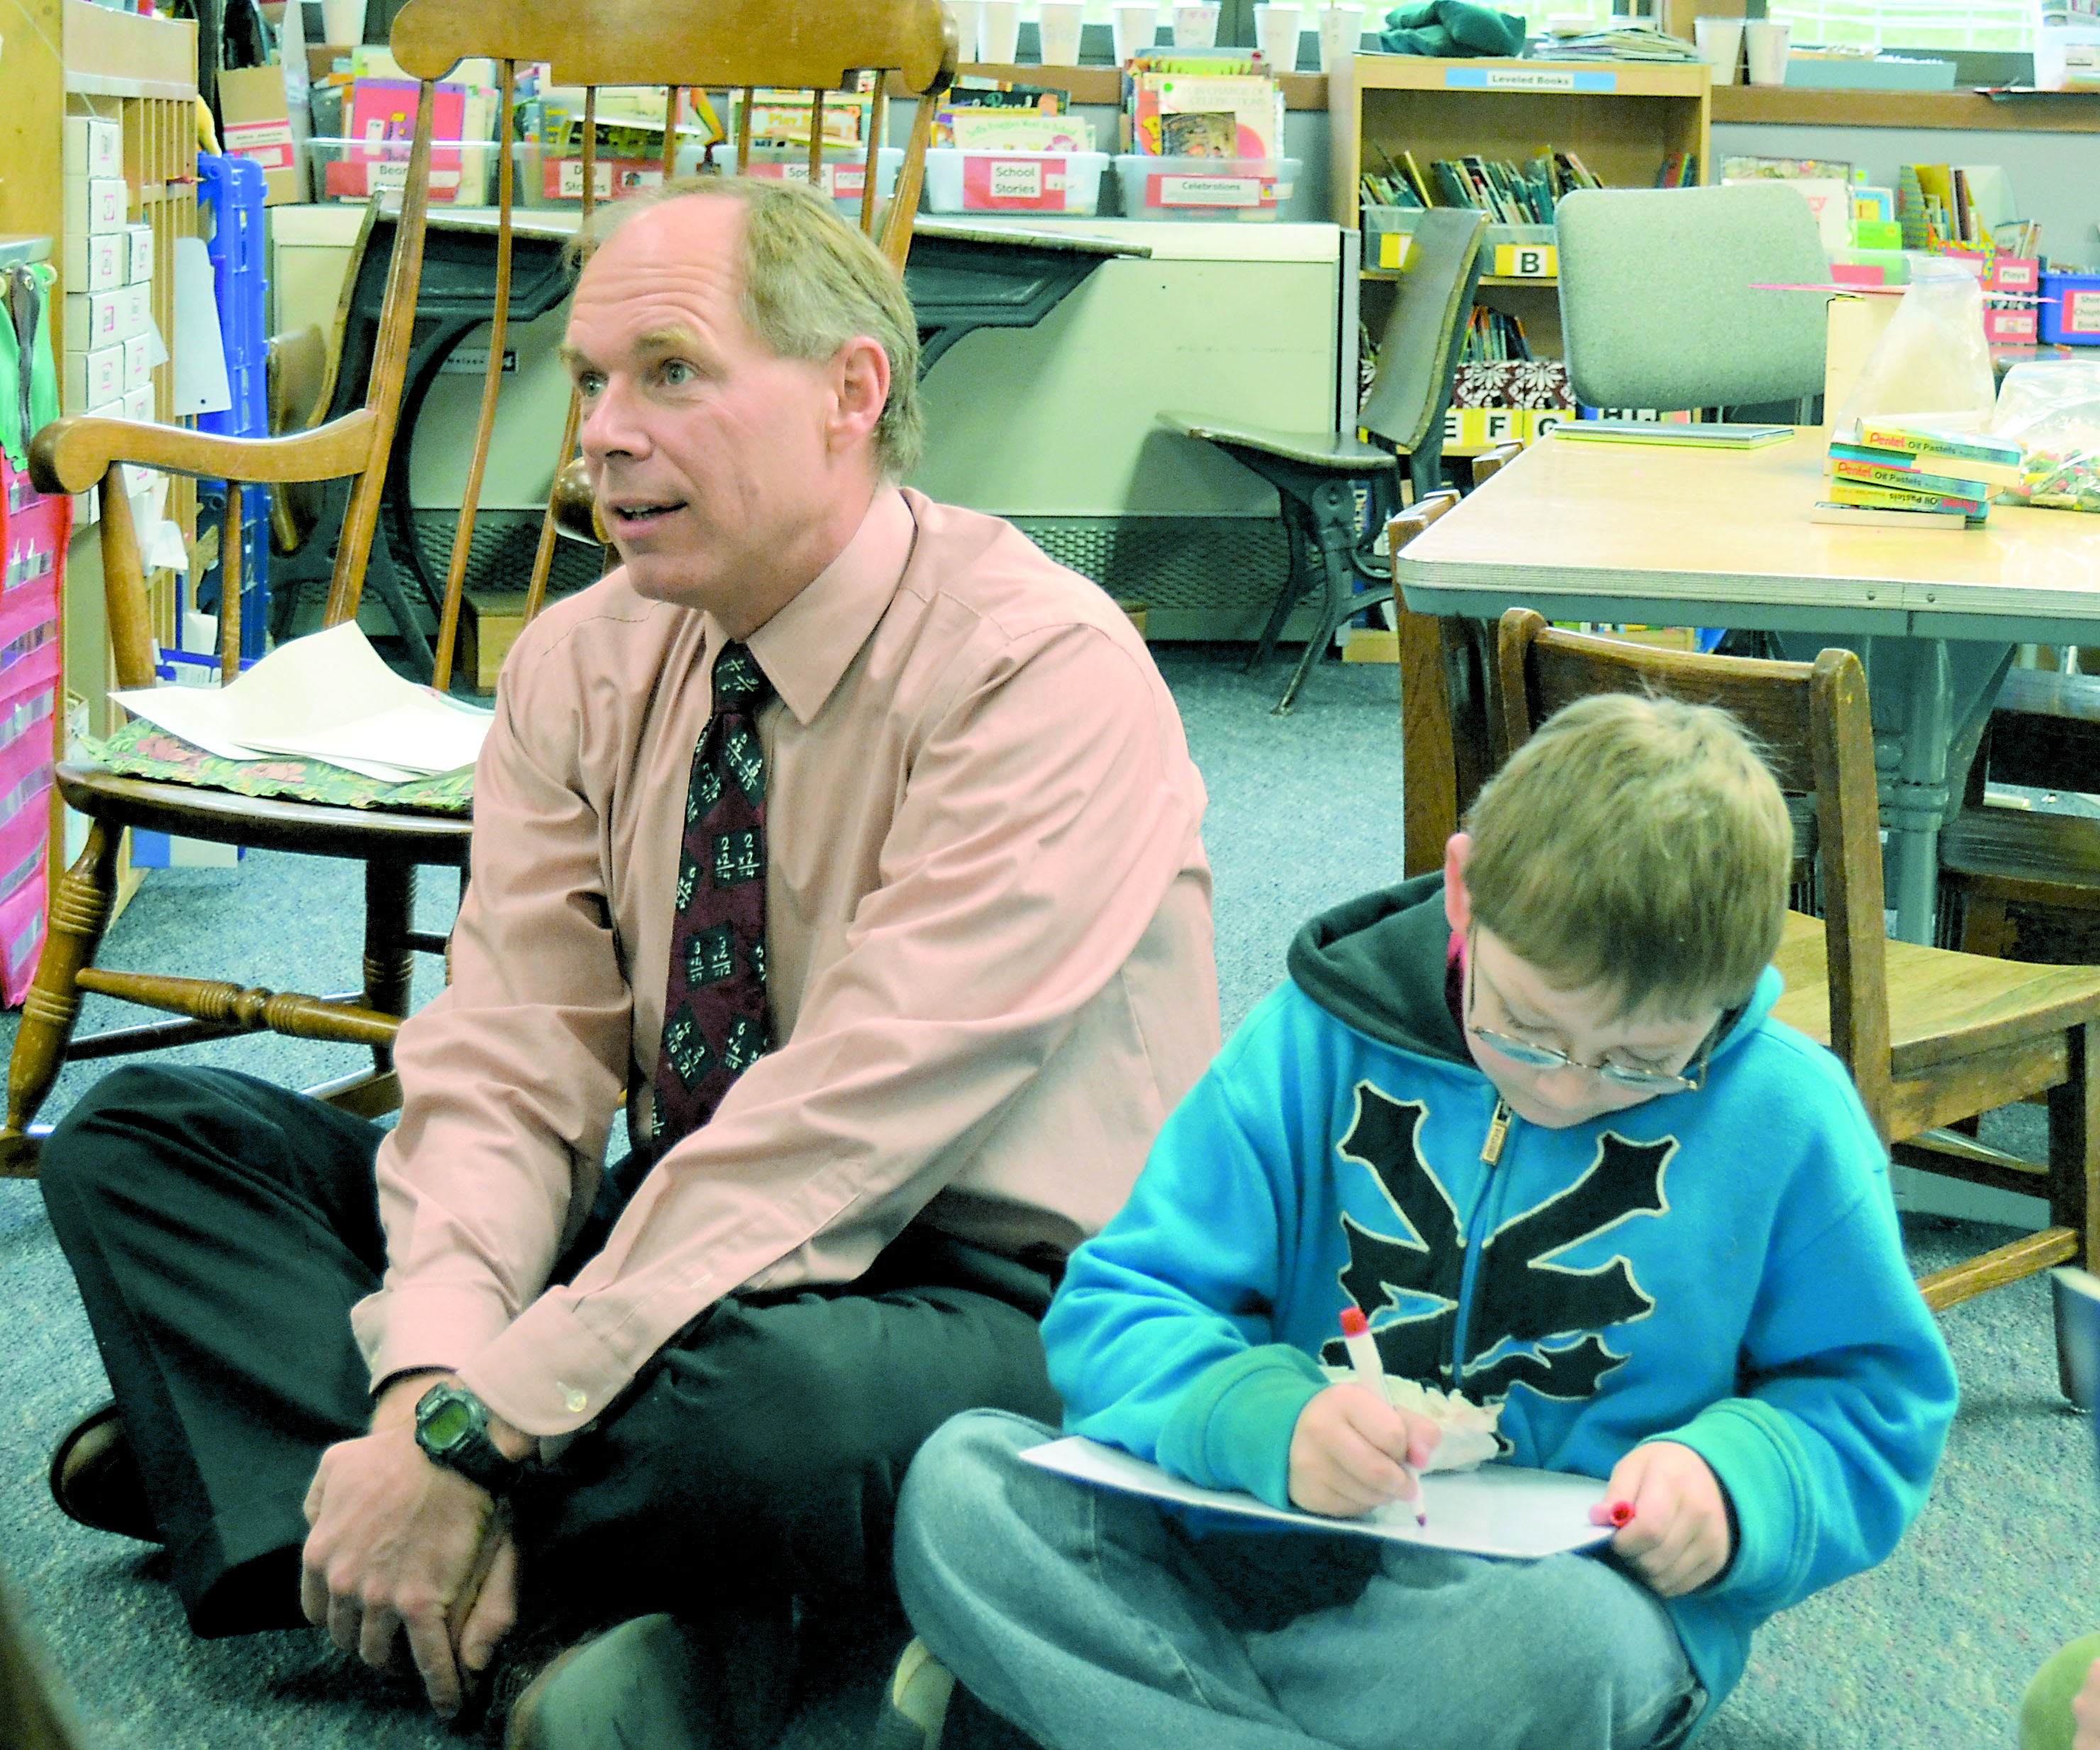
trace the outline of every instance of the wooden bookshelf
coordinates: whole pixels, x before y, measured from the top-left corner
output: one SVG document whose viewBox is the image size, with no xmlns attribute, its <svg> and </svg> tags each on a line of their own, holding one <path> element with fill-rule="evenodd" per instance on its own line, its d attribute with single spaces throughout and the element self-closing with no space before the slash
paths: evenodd
<svg viewBox="0 0 2100 1750">
<path fill-rule="evenodd" d="M 1332 186 L 1336 222 L 1350 229 L 1358 225 L 1358 179 L 1365 160 L 1410 150 L 1418 164 L 1470 154 L 1522 162 L 1548 146 L 1574 153 L 1609 186 L 1652 186 L 1665 161 L 1676 153 L 1696 152 L 1702 182 L 1710 173 L 1710 90 L 1705 64 L 1583 63 L 1359 55 L 1348 73 L 1329 81 L 1333 129 Z"/>
<path fill-rule="evenodd" d="M 1523 163 L 1547 148 L 1573 152 L 1608 186 L 1652 187 L 1661 168 L 1674 154 L 1696 153 L 1700 180 L 1710 180 L 1710 87 L 1706 64 L 1469 60 L 1362 55 L 1329 82 L 1332 119 L 1332 191 L 1336 220 L 1348 229 L 1359 226 L 1358 180 L 1365 161 L 1382 169 L 1379 152 L 1410 152 L 1424 171 L 1432 160 L 1472 156 Z M 1551 359 L 1561 351 L 1556 279 L 1488 276 L 1482 280 L 1478 302 L 1519 319 L 1534 355 Z M 1364 268 L 1365 320 L 1376 333 L 1395 271 Z M 1478 447 L 1446 446 L 1449 455 L 1465 456 Z"/>
</svg>

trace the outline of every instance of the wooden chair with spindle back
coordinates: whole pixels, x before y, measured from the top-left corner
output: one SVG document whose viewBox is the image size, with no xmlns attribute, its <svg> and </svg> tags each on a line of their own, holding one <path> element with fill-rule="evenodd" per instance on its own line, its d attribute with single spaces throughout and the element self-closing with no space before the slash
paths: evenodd
<svg viewBox="0 0 2100 1750">
<path fill-rule="evenodd" d="M 263 800 L 65 763 L 56 773 L 60 794 L 90 821 L 87 844 L 54 894 L 48 941 L 15 1037 L 0 1171 L 34 1171 L 33 1119 L 64 1062 L 264 1030 L 368 1047 L 372 1067 L 310 1091 L 352 1110 L 377 1114 L 399 1103 L 390 1047 L 408 1003 L 412 951 L 443 951 L 443 939 L 412 930 L 414 870 L 426 864 L 466 869 L 471 828 L 462 818 Z M 878 73 L 862 219 L 871 223 L 885 80 L 893 74 L 919 99 L 913 130 L 879 241 L 896 265 L 909 244 L 935 103 L 952 78 L 955 46 L 937 0 L 741 0 L 667 12 L 644 0 L 605 0 L 582 11 L 564 0 L 409 0 L 393 26 L 395 57 L 421 87 L 379 335 L 364 405 L 312 429 L 268 439 L 233 439 L 104 419 L 61 419 L 37 434 L 31 464 L 41 490 L 72 493 L 108 480 L 101 537 L 109 624 L 121 687 L 153 685 L 152 615 L 126 498 L 111 474 L 121 463 L 270 486 L 350 478 L 353 483 L 323 620 L 329 627 L 355 617 L 393 438 L 425 247 L 436 82 L 467 57 L 492 57 L 506 92 L 523 61 L 549 62 L 556 82 L 586 86 L 583 188 L 585 214 L 594 202 L 596 90 L 607 85 L 669 87 L 668 117 L 684 88 L 800 86 L 814 90 L 812 166 L 822 151 L 822 94 L 843 89 L 858 70 Z M 364 984 L 357 994 L 313 998 L 205 978 L 106 971 L 93 964 L 115 900 L 119 843 L 129 827 L 220 842 L 359 860 L 366 868 Z M 448 688 L 467 562 L 494 421 L 506 333 L 514 196 L 513 154 L 499 152 L 494 311 L 480 415 L 439 617 L 435 685 Z M 84 994 L 93 990 L 181 1017 L 76 1042 L 72 1037 Z M 222 669 L 229 680 L 237 672 L 240 627 L 239 547 L 229 540 Z M 527 613 L 538 608 L 551 557 L 552 513 L 544 527 Z M 577 419 L 573 400 L 561 455 L 573 450 Z M 666 169 L 677 148 L 667 126 Z"/>
<path fill-rule="evenodd" d="M 1919 1284 L 1927 1303 L 1938 1310 L 2054 1265 L 2093 1258 L 2100 1233 L 2100 1117 L 2093 1059 L 2100 1017 L 2100 968 L 2031 966 L 1886 939 L 1873 743 L 1864 671 L 1853 652 L 1825 650 L 1812 664 L 1679 653 L 1554 629 L 1529 609 L 1504 615 L 1499 629 L 1500 702 L 1506 753 L 1524 744 L 1535 725 L 1572 699 L 1604 691 L 1656 691 L 1729 709 L 1759 738 L 1784 791 L 1814 797 L 1823 918 L 1789 912 L 1777 963 L 1787 983 L 1775 1015 L 1831 1047 L 1848 1068 L 1869 1117 L 1899 1162 L 2047 1200 L 2050 1220 L 2044 1230 L 1927 1275 Z M 2050 1124 L 2048 1162 L 2023 1162 L 1938 1127 L 2036 1094 L 2045 1094 Z M 2059 1351 L 2060 1377 L 2068 1395 L 2071 1377 Z"/>
</svg>

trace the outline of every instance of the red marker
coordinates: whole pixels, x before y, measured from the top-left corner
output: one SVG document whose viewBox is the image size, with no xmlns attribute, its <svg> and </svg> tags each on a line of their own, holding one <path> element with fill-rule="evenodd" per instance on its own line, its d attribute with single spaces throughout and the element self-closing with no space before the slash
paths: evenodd
<svg viewBox="0 0 2100 1750">
<path fill-rule="evenodd" d="M 1609 1522 L 1615 1529 L 1622 1528 L 1635 1517 L 1635 1506 L 1632 1502 L 1621 1500 L 1612 1503 L 1608 1512 Z"/>
<path fill-rule="evenodd" d="M 1357 1381 L 1370 1390 L 1382 1403 L 1391 1404 L 1385 1390 L 1382 1364 L 1365 1314 L 1354 1306 L 1344 1308 L 1339 1318 L 1345 1345 Z M 1415 1514 L 1418 1527 L 1426 1527 L 1427 1517 L 1419 1474 L 1403 1462 L 1402 1468 L 1416 1483 Z"/>
</svg>

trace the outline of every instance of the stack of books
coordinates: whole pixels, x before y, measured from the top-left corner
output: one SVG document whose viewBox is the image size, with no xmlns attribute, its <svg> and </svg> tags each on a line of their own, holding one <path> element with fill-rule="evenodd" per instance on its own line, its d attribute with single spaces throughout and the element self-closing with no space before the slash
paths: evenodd
<svg viewBox="0 0 2100 1750">
<path fill-rule="evenodd" d="M 1896 527 L 1963 529 L 1983 524 L 1994 493 L 2022 483 L 2023 450 L 2019 443 L 1970 433 L 1948 433 L 1882 421 L 1864 421 L 1852 439 L 1833 441 L 1829 450 L 1829 496 L 1810 513 L 1811 522 Z"/>
</svg>

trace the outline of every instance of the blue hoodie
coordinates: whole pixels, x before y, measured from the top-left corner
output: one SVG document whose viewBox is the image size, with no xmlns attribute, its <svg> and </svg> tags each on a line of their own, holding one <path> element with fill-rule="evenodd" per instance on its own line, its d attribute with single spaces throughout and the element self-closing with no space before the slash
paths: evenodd
<svg viewBox="0 0 2100 1750">
<path fill-rule="evenodd" d="M 1704 1086 L 1560 1130 L 1512 1119 L 1493 1167 L 1481 1155 L 1498 1096 L 1467 1051 L 1445 995 L 1449 931 L 1437 875 L 1355 901 L 1308 923 L 1291 948 L 1289 983 L 1262 1001 L 1161 1131 L 1127 1207 L 1074 1256 L 1043 1330 L 1068 1430 L 1121 1447 L 1191 1481 L 1287 1505 L 1288 1448 L 1299 1413 L 1327 1382 L 1318 1361 L 1343 1364 L 1339 1315 L 1352 1305 L 1367 1315 L 1387 1371 L 1495 1403 L 1512 1462 L 1604 1479 L 1635 1444 L 1664 1438 L 1696 1449 L 1721 1483 L 1733 1517 L 1734 1554 L 1720 1576 L 1667 1605 L 1713 1711 L 1741 1676 L 1753 1629 L 1771 1613 L 1885 1558 L 1923 1503 L 1957 1402 L 1952 1364 L 1904 1261 L 1882 1148 L 1842 1067 L 1827 1050 L 1770 1016 L 1780 979 L 1767 968 L 1745 1013 L 1715 1048 Z"/>
</svg>

